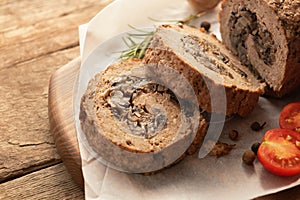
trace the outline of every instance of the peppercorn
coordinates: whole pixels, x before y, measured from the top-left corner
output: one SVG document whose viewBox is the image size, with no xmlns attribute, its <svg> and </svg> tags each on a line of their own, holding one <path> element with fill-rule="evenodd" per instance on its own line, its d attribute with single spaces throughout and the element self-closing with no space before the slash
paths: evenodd
<svg viewBox="0 0 300 200">
<path fill-rule="evenodd" d="M 251 129 L 254 131 L 258 131 L 262 130 L 266 123 L 265 121 L 261 126 L 258 122 L 253 122 L 251 125 Z"/>
<path fill-rule="evenodd" d="M 243 155 L 242 159 L 245 164 L 249 165 L 253 165 L 253 163 L 256 157 L 255 153 L 251 150 L 246 150 Z"/>
<path fill-rule="evenodd" d="M 212 25 L 208 22 L 206 21 L 203 21 L 200 26 L 200 27 L 206 29 L 204 30 L 208 32 L 211 26 Z"/>
<path fill-rule="evenodd" d="M 257 122 L 255 122 L 251 124 L 251 129 L 255 131 L 259 131 L 260 129 L 260 124 Z"/>
<path fill-rule="evenodd" d="M 256 143 L 252 144 L 251 149 L 255 154 L 256 155 L 257 155 L 258 149 L 260 145 L 260 143 L 258 142 L 254 142 Z"/>
<path fill-rule="evenodd" d="M 229 138 L 234 141 L 236 141 L 238 138 L 239 134 L 237 130 L 231 130 L 229 133 Z"/>
</svg>

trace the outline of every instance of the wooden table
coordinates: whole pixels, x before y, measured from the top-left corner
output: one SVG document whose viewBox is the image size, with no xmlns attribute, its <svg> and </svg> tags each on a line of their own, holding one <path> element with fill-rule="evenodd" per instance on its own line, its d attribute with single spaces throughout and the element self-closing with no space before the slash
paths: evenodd
<svg viewBox="0 0 300 200">
<path fill-rule="evenodd" d="M 58 154 L 52 137 L 49 131 L 48 106 L 48 89 L 50 77 L 55 71 L 69 62 L 79 56 L 78 25 L 88 22 L 98 12 L 112 0 L 46 0 L 0 0 L 0 114 L 0 199 L 84 199 L 84 193 L 72 180 Z"/>
<path fill-rule="evenodd" d="M 0 0 L 0 7 L 0 115 L 0 199 L 84 199 L 84 194 L 80 187 L 73 182 L 58 154 L 52 137 L 49 131 L 48 106 L 48 89 L 50 77 L 55 71 L 79 56 L 78 25 L 88 22 L 92 17 L 112 0 L 51 0 L 47 1 L 35 0 Z M 300 199 L 300 186 L 277 194 L 259 199 Z"/>
</svg>

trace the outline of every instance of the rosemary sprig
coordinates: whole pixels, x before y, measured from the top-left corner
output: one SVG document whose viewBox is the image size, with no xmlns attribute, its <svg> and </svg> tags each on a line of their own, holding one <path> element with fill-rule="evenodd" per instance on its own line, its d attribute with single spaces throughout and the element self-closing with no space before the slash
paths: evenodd
<svg viewBox="0 0 300 200">
<path fill-rule="evenodd" d="M 128 33 L 128 36 L 125 38 L 123 38 L 124 43 L 125 43 L 128 48 L 127 50 L 121 51 L 121 53 L 120 58 L 126 60 L 130 58 L 137 58 L 142 59 L 144 56 L 145 52 L 149 45 L 153 37 L 154 32 L 152 31 L 147 32 L 143 30 L 135 29 L 136 30 L 140 33 Z M 133 39 L 135 38 L 139 38 L 139 39 L 143 38 L 144 39 L 140 42 L 137 42 Z"/>
<path fill-rule="evenodd" d="M 121 51 L 120 59 L 126 60 L 130 58 L 137 58 L 141 59 L 144 57 L 146 49 L 147 49 L 153 39 L 154 31 L 147 31 L 140 29 L 138 29 L 130 25 L 129 25 L 132 29 L 136 31 L 138 33 L 128 33 L 126 38 L 123 38 L 123 41 L 128 48 L 128 49 Z M 203 12 L 195 15 L 191 15 L 188 17 L 182 20 L 164 20 L 164 22 L 172 22 L 184 24 L 188 24 L 195 19 L 200 17 L 205 13 Z M 154 18 L 148 18 L 152 20 L 152 21 L 163 22 L 162 20 L 152 19 Z M 139 39 L 139 42 L 138 42 L 134 39 Z"/>
<path fill-rule="evenodd" d="M 177 24 L 179 23 L 188 25 L 189 23 L 198 18 L 204 15 L 207 12 L 199 12 L 201 13 L 194 14 L 187 17 L 181 20 L 162 20 L 156 19 L 149 17 L 150 20 L 158 22 L 164 22 L 177 23 Z"/>
</svg>

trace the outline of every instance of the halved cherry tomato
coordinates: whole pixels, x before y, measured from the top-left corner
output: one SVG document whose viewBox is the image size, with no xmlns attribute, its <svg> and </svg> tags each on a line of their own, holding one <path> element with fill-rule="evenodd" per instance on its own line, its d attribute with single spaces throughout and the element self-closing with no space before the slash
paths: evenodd
<svg viewBox="0 0 300 200">
<path fill-rule="evenodd" d="M 267 131 L 263 138 L 263 139 L 257 153 L 258 159 L 260 162 L 266 169 L 274 174 L 282 176 L 291 176 L 295 175 L 300 174 L 300 134 L 291 130 L 287 129 L 272 129 Z"/>
<path fill-rule="evenodd" d="M 281 128 L 289 129 L 300 133 L 300 102 L 294 102 L 296 103 L 291 103 L 285 106 L 282 111 L 281 111 L 279 120 L 279 124 Z"/>
</svg>

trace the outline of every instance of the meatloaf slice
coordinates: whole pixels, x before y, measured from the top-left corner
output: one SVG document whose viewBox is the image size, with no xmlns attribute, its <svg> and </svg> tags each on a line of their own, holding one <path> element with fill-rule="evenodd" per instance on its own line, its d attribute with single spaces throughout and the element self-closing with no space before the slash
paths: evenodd
<svg viewBox="0 0 300 200">
<path fill-rule="evenodd" d="M 228 115 L 238 114 L 241 116 L 246 116 L 252 111 L 258 101 L 260 94 L 263 93 L 265 85 L 260 83 L 256 76 L 253 75 L 248 68 L 241 64 L 237 57 L 231 54 L 215 37 L 204 32 L 200 29 L 195 28 L 179 24 L 180 25 L 163 25 L 158 27 L 155 33 L 152 41 L 144 57 L 146 63 L 158 63 L 162 66 L 168 66 L 180 72 L 187 79 L 197 95 L 199 106 L 203 109 L 208 112 L 222 113 Z M 225 101 L 225 109 L 221 106 Z"/>
<path fill-rule="evenodd" d="M 195 105 L 187 99 L 180 99 L 173 93 L 172 88 L 167 88 L 163 83 L 155 81 L 149 74 L 153 65 L 149 68 L 138 60 L 130 60 L 110 65 L 104 72 L 98 74 L 90 81 L 87 89 L 81 100 L 80 116 L 81 126 L 86 143 L 87 148 L 91 150 L 95 157 L 105 164 L 116 169 L 128 172 L 137 173 L 146 173 L 160 170 L 172 164 L 181 159 L 184 155 L 194 153 L 200 146 L 205 136 L 208 124 L 202 116 Z"/>
<path fill-rule="evenodd" d="M 300 83 L 300 0 L 224 0 L 221 7 L 221 11 L 219 15 L 220 19 L 222 41 L 233 53 L 239 57 L 242 62 L 250 68 L 255 73 L 268 83 L 268 89 L 266 94 L 277 97 L 280 97 L 296 89 L 299 89 Z"/>
</svg>

